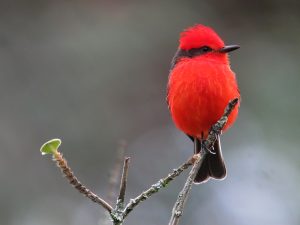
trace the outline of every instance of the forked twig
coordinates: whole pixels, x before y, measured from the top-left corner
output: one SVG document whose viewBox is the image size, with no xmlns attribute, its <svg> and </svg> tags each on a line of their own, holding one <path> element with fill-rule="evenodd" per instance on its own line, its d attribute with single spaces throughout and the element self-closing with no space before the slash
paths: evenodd
<svg viewBox="0 0 300 225">
<path fill-rule="evenodd" d="M 186 182 L 175 203 L 169 225 L 177 225 L 181 216 L 195 177 L 197 172 L 201 165 L 204 159 L 206 154 L 210 154 L 206 151 L 201 151 L 200 153 L 193 156 L 180 166 L 165 177 L 161 179 L 156 183 L 136 197 L 130 200 L 128 204 L 124 207 L 124 203 L 126 190 L 129 162 L 129 158 L 125 158 L 124 162 L 119 194 L 115 209 L 111 205 L 80 183 L 80 182 L 73 173 L 67 162 L 63 157 L 61 153 L 57 151 L 60 144 L 61 143 L 59 139 L 53 139 L 42 146 L 41 150 L 42 154 L 52 154 L 55 161 L 72 186 L 91 200 L 101 206 L 108 211 L 112 220 L 114 225 L 121 225 L 130 212 L 143 201 L 147 199 L 169 184 L 173 180 L 181 174 L 184 170 L 193 165 Z M 204 141 L 205 149 L 211 149 L 221 131 L 225 125 L 231 112 L 238 103 L 239 99 L 235 99 L 230 101 L 223 115 L 217 123 L 213 125 L 206 140 Z"/>
<path fill-rule="evenodd" d="M 185 170 L 189 167 L 194 164 L 194 163 L 197 159 L 197 155 L 195 155 L 190 158 L 184 163 L 180 166 L 172 171 L 173 172 L 169 174 L 165 177 L 161 179 L 156 183 L 151 186 L 150 188 L 143 192 L 135 198 L 134 199 L 130 199 L 129 203 L 127 204 L 123 212 L 123 216 L 124 218 L 140 203 L 145 200 L 152 196 L 152 195 L 156 193 L 161 189 L 165 187 L 173 180 L 177 177 Z"/>
</svg>

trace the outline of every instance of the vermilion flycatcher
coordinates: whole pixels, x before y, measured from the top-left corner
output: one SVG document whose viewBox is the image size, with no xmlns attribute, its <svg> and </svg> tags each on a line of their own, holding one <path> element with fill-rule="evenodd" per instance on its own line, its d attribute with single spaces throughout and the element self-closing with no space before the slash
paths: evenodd
<svg viewBox="0 0 300 225">
<path fill-rule="evenodd" d="M 190 137 L 195 142 L 195 154 L 201 150 L 201 143 L 207 136 L 211 126 L 219 120 L 223 114 L 226 107 L 230 100 L 240 97 L 235 75 L 230 68 L 228 53 L 240 47 L 236 45 L 225 46 L 223 40 L 209 27 L 201 25 L 196 25 L 187 29 L 180 34 L 179 47 L 172 61 L 171 66 L 167 91 L 167 102 L 174 122 L 176 126 Z M 198 172 L 194 182 L 199 183 L 206 182 L 209 178 L 222 179 L 226 177 L 226 169 L 221 150 L 220 139 L 219 136 L 214 146 L 214 154 L 208 154 Z M 236 119 L 238 114 L 238 107 L 235 107 L 228 119 L 228 121 L 223 130 L 224 131 L 232 125 Z"/>
</svg>

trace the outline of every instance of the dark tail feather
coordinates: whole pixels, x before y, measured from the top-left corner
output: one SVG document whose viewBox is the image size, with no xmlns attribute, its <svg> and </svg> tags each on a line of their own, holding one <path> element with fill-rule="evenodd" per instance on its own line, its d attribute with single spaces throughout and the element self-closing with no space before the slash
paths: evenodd
<svg viewBox="0 0 300 225">
<path fill-rule="evenodd" d="M 207 158 L 203 161 L 203 162 L 200 168 L 197 173 L 197 174 L 194 180 L 194 183 L 203 183 L 207 181 L 207 179 L 208 181 L 210 177 L 209 166 L 209 162 Z M 206 157 L 208 157 L 207 155 Z"/>
<path fill-rule="evenodd" d="M 209 154 L 209 157 L 207 158 L 209 162 L 209 166 L 210 176 L 213 178 L 218 179 L 222 179 L 226 177 L 226 168 L 224 160 L 222 154 L 220 139 L 219 135 L 218 138 L 216 142 L 214 144 L 214 150 L 216 154 Z"/>
<path fill-rule="evenodd" d="M 215 179 L 221 179 L 225 178 L 226 174 L 226 169 L 224 161 L 222 154 L 220 140 L 220 139 L 219 135 L 217 140 L 214 144 L 214 152 L 217 154 L 207 154 L 194 180 L 195 183 L 201 183 L 205 182 L 211 177 Z M 201 149 L 201 145 L 199 145 L 200 149 L 197 149 L 197 154 Z"/>
</svg>

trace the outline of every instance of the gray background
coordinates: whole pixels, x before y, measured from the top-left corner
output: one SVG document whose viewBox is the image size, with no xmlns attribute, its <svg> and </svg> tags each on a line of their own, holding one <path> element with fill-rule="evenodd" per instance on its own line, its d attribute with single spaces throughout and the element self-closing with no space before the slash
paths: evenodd
<svg viewBox="0 0 300 225">
<path fill-rule="evenodd" d="M 128 198 L 135 196 L 190 156 L 192 152 L 192 144 L 185 135 L 175 128 L 170 118 L 165 101 L 165 91 L 170 61 L 177 47 L 179 33 L 186 27 L 199 23 L 212 26 L 228 44 L 241 44 L 241 49 L 231 55 L 232 68 L 236 72 L 242 96 L 241 110 L 235 126 L 222 137 L 224 154 L 228 168 L 228 178 L 221 182 L 213 181 L 194 187 L 186 208 L 181 224 L 232 225 L 293 225 L 300 224 L 299 134 L 299 85 L 300 17 L 298 1 L 263 0 L 259 1 L 207 1 L 82 1 L 44 1 L 31 0 L 27 1 L 0 1 L 0 177 L 0 225 L 46 225 L 61 224 L 68 225 L 103 224 L 104 210 L 87 200 L 68 185 L 49 157 L 42 157 L 39 151 L 40 145 L 51 138 L 60 137 L 63 142 L 61 149 L 80 180 L 93 190 L 103 196 L 107 196 L 109 173 L 114 165 L 118 141 L 123 138 L 128 142 L 127 155 L 132 157 L 129 176 Z M 184 181 L 187 172 L 169 187 L 141 205 L 128 218 L 125 224 L 161 225 L 167 224 L 174 201 Z"/>
</svg>

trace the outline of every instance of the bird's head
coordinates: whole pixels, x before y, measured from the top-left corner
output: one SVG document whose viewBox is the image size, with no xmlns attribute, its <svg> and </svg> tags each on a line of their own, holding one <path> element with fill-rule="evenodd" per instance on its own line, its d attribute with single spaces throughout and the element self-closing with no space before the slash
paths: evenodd
<svg viewBox="0 0 300 225">
<path fill-rule="evenodd" d="M 227 53 L 235 50 L 240 47 L 237 45 L 230 45 L 226 46 L 223 41 L 213 29 L 209 27 L 202 25 L 198 24 L 185 30 L 180 34 L 179 47 L 177 54 L 177 60 L 172 63 L 176 63 L 179 58 L 185 57 L 192 58 L 197 57 L 214 59 L 221 62 L 226 63 L 228 62 L 228 58 Z"/>
</svg>

